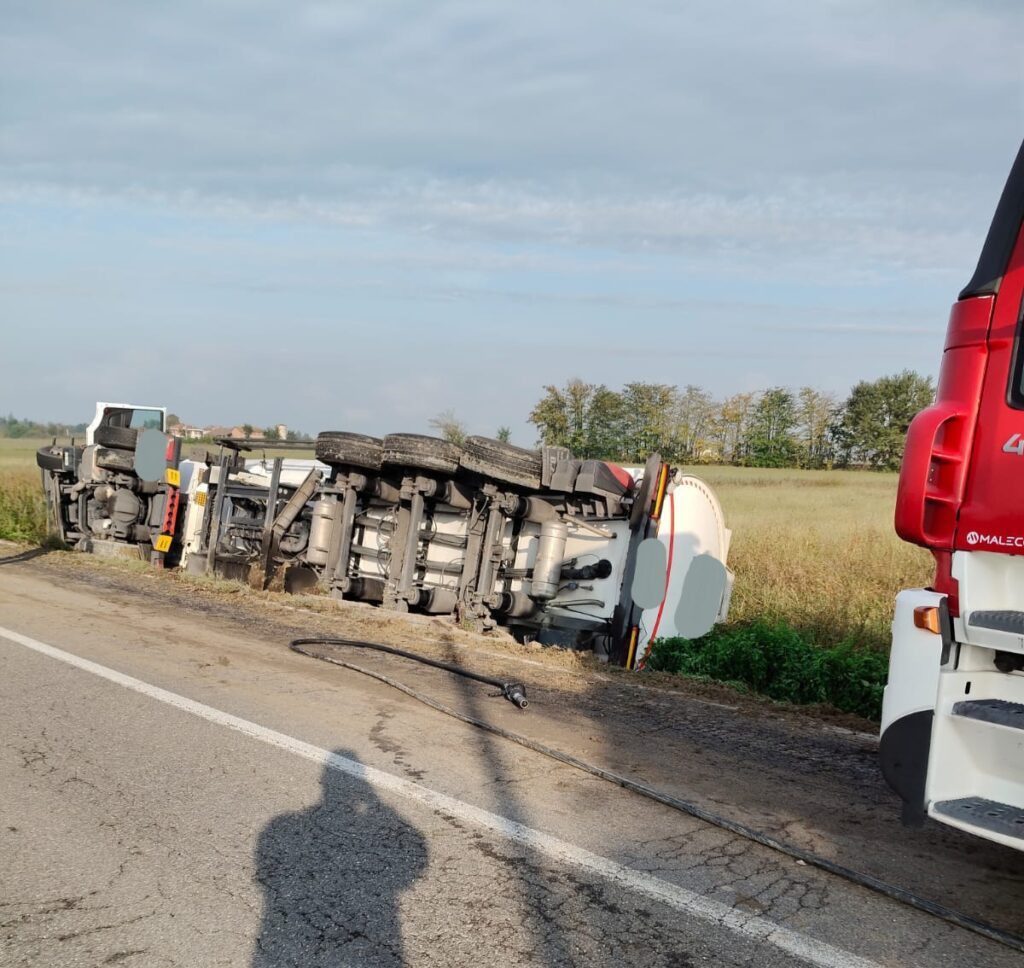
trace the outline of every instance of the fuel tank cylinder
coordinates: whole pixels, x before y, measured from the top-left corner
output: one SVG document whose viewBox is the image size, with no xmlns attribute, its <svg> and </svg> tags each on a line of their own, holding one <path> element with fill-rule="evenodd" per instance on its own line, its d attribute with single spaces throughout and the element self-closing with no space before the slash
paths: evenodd
<svg viewBox="0 0 1024 968">
<path fill-rule="evenodd" d="M 534 563 L 531 587 L 531 598 L 542 601 L 547 601 L 555 597 L 558 590 L 568 535 L 568 527 L 564 522 L 555 520 L 543 523 L 541 527 L 536 558 Z"/>
<path fill-rule="evenodd" d="M 320 566 L 327 565 L 331 537 L 339 507 L 338 501 L 329 499 L 322 499 L 314 503 L 306 559 L 309 564 Z"/>
</svg>

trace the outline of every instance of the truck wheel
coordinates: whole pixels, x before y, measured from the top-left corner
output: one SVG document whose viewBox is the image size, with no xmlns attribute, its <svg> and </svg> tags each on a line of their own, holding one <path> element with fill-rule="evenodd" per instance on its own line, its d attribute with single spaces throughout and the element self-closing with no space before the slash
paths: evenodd
<svg viewBox="0 0 1024 968">
<path fill-rule="evenodd" d="M 382 441 L 378 438 L 355 433 L 332 431 L 319 433 L 316 441 L 315 450 L 316 457 L 323 462 L 333 465 L 351 466 L 373 471 L 381 470 L 382 448 Z"/>
<path fill-rule="evenodd" d="M 137 445 L 138 433 L 137 429 L 109 426 L 99 426 L 94 433 L 94 442 L 104 447 L 119 448 L 125 450 L 134 451 Z"/>
<path fill-rule="evenodd" d="M 383 443 L 383 463 L 432 471 L 444 474 L 451 474 L 457 471 L 462 450 L 458 445 L 439 438 L 416 434 L 392 434 L 385 437 Z"/>
<path fill-rule="evenodd" d="M 49 447 L 37 449 L 36 458 L 37 466 L 43 469 L 59 471 L 63 468 L 63 456 L 60 449 L 55 454 Z"/>
<path fill-rule="evenodd" d="M 496 481 L 532 489 L 539 489 L 541 485 L 542 461 L 540 453 L 482 436 L 471 436 L 466 440 L 461 460 L 462 467 Z"/>
<path fill-rule="evenodd" d="M 128 472 L 134 472 L 134 453 L 130 451 L 104 447 L 97 447 L 95 453 L 95 462 L 97 466 L 109 470 Z"/>
</svg>

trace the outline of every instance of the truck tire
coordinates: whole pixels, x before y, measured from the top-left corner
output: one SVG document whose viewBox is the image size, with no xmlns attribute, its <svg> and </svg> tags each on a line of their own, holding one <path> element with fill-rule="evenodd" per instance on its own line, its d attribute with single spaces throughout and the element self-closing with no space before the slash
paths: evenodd
<svg viewBox="0 0 1024 968">
<path fill-rule="evenodd" d="M 383 439 L 383 463 L 431 471 L 443 474 L 454 474 L 458 469 L 462 451 L 458 445 L 442 439 L 418 434 L 390 434 Z"/>
<path fill-rule="evenodd" d="M 109 470 L 134 473 L 134 460 L 135 456 L 132 451 L 98 446 L 95 452 L 95 462 L 98 467 Z"/>
<path fill-rule="evenodd" d="M 94 442 L 104 447 L 134 451 L 137 445 L 138 433 L 137 429 L 111 426 L 99 426 L 94 433 Z"/>
<path fill-rule="evenodd" d="M 37 466 L 43 469 L 59 471 L 63 468 L 63 454 L 59 449 L 57 453 L 53 453 L 49 447 L 45 447 L 37 450 L 36 455 L 36 460 Z"/>
<path fill-rule="evenodd" d="M 536 490 L 541 487 L 542 459 L 539 452 L 522 448 L 497 440 L 481 436 L 472 436 L 466 439 L 460 465 L 466 469 L 499 482 Z"/>
<path fill-rule="evenodd" d="M 381 470 L 382 450 L 382 441 L 378 438 L 356 433 L 333 431 L 319 433 L 316 441 L 315 450 L 316 458 L 331 465 L 351 466 L 367 470 L 376 471 Z"/>
</svg>

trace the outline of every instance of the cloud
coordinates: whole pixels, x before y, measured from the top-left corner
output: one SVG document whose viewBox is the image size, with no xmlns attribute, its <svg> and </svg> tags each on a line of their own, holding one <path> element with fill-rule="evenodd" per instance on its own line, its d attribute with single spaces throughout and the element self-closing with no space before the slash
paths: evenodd
<svg viewBox="0 0 1024 968">
<path fill-rule="evenodd" d="M 583 238 L 635 247 L 775 236 L 794 243 L 861 231 L 884 214 L 900 228 L 920 218 L 952 222 L 1002 173 L 1019 132 L 992 135 L 988 105 L 1021 106 L 1021 17 L 1013 7 L 864 3 L 690 4 L 648 3 L 633 7 L 579 0 L 557 5 L 384 2 L 349 11 L 331 4 L 183 3 L 166 8 L 130 2 L 63 6 L 58 21 L 44 4 L 9 12 L 2 49 L 5 185 L 49 185 L 223 206 L 223 210 L 360 225 L 415 224 L 427 233 L 448 231 L 572 241 Z M 978 154 L 978 143 L 1007 146 L 1002 157 Z"/>
<path fill-rule="evenodd" d="M 743 196 L 615 193 L 589 194 L 575 185 L 564 188 L 499 182 L 473 183 L 435 178 L 361 190 L 349 186 L 336 198 L 241 197 L 227 193 L 206 195 L 189 189 L 174 193 L 129 186 L 123 190 L 66 188 L 45 183 L 0 187 L 0 201 L 17 202 L 40 200 L 76 208 L 127 202 L 184 215 L 292 223 L 371 231 L 396 231 L 454 242 L 491 242 L 605 249 L 631 253 L 679 253 L 696 267 L 709 260 L 746 277 L 814 271 L 832 279 L 900 270 L 945 272 L 963 265 L 963 253 L 975 247 L 989 216 L 987 207 L 971 213 L 968 198 L 949 199 L 943 207 L 938 206 L 932 188 L 917 186 L 891 194 L 875 188 L 855 194 L 849 189 L 793 184 L 779 186 L 776 192 Z"/>
<path fill-rule="evenodd" d="M 135 359 L 97 350 L 143 320 L 202 346 L 213 328 L 252 372 L 275 372 L 274 394 L 288 401 L 287 422 L 313 430 L 325 406 L 341 417 L 414 420 L 416 407 L 473 409 L 487 427 L 528 411 L 530 389 L 570 368 L 574 345 L 600 379 L 643 378 L 635 332 L 665 351 L 649 362 L 652 378 L 727 384 L 744 376 L 727 365 L 733 341 L 748 358 L 772 359 L 780 382 L 847 381 L 883 340 L 886 355 L 917 351 L 972 266 L 1021 133 L 1024 21 L 1019 3 L 867 0 L 698 2 L 574 0 L 558 3 L 383 0 L 365 4 L 244 0 L 162 5 L 113 0 L 86 4 L 8 4 L 0 47 L 0 201 L 5 202 L 2 289 L 8 315 L 22 321 L 14 346 L 28 359 L 59 337 L 79 356 L 103 354 L 87 378 L 55 366 L 37 406 L 68 406 L 100 379 L 157 390 Z M 167 362 L 194 363 L 187 375 L 158 384 L 168 399 L 186 391 L 227 420 L 237 388 L 218 384 L 218 362 L 187 349 Z M 400 346 L 385 381 L 368 366 L 347 363 L 345 393 L 335 386 L 339 362 L 319 349 L 333 338 L 337 354 L 363 352 L 378 331 Z M 37 384 L 1 359 L 0 388 L 31 399 Z M 302 342 L 283 368 L 277 352 L 282 318 Z M 842 337 L 843 359 L 832 368 L 806 362 L 827 355 L 832 336 Z M 483 346 L 490 357 L 486 374 L 474 368 Z"/>
</svg>

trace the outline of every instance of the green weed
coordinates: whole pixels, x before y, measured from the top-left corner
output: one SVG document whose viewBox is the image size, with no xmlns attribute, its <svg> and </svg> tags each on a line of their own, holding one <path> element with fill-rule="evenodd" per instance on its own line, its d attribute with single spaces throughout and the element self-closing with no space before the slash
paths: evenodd
<svg viewBox="0 0 1024 968">
<path fill-rule="evenodd" d="M 47 535 L 47 525 L 45 503 L 38 472 L 26 471 L 0 471 L 0 539 L 39 544 L 43 543 Z"/>
<path fill-rule="evenodd" d="M 742 683 L 753 691 L 776 700 L 796 704 L 824 704 L 874 720 L 880 717 L 882 693 L 887 674 L 887 657 L 877 651 L 856 647 L 848 642 L 824 648 L 784 622 L 755 620 L 717 627 L 700 639 L 670 638 L 655 642 L 648 663 L 651 670 L 704 677 L 717 681 Z"/>
</svg>

